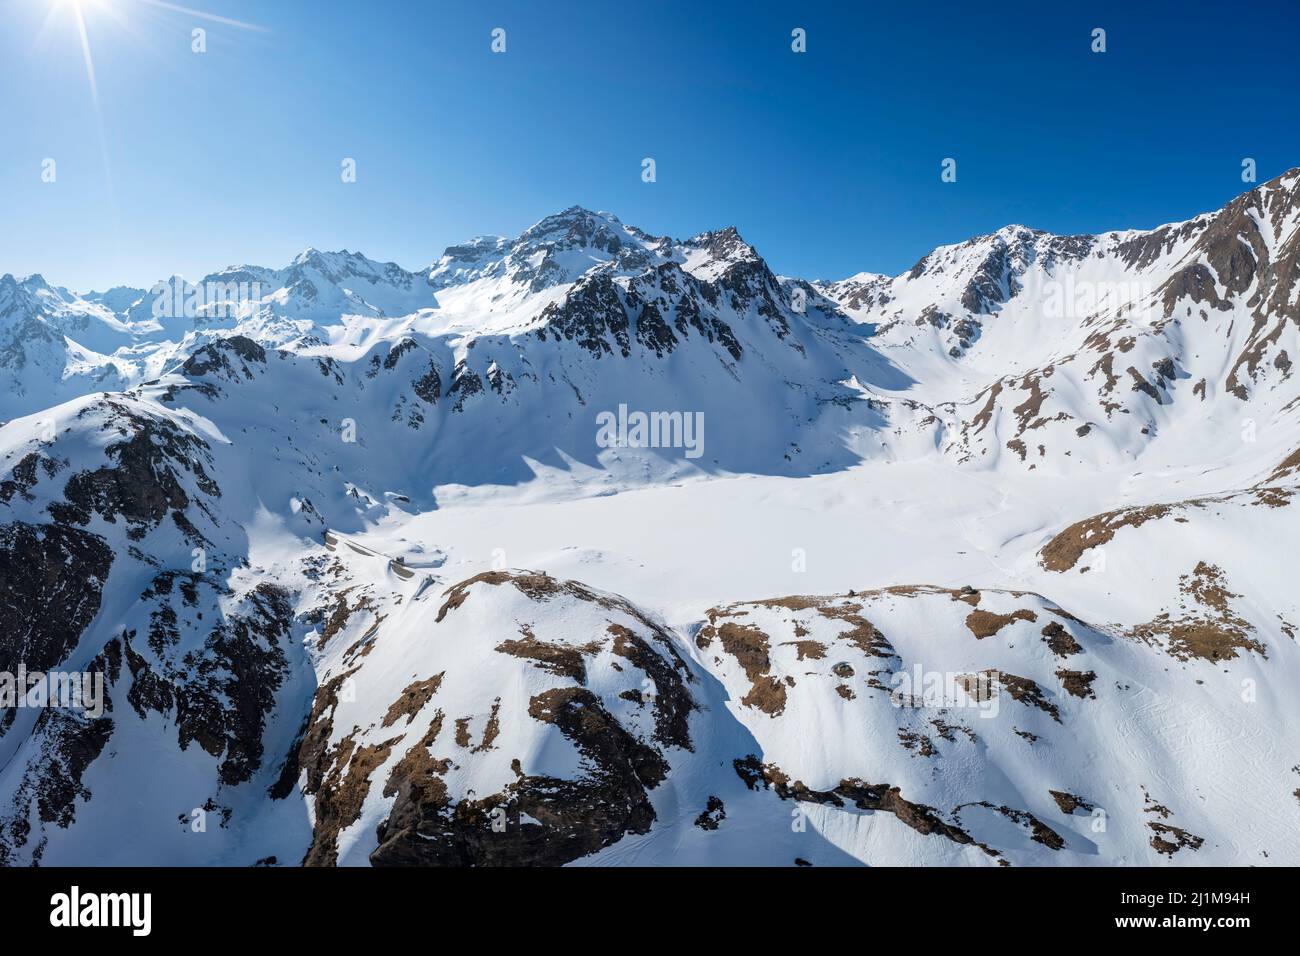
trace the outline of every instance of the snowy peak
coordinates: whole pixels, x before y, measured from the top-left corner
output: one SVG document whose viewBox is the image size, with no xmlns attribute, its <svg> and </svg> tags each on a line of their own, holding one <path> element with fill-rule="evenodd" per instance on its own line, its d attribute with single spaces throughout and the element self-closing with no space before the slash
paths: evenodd
<svg viewBox="0 0 1300 956">
<path fill-rule="evenodd" d="M 295 341 L 318 342 L 328 339 L 326 328 L 351 315 L 374 319 L 398 318 L 438 306 L 427 276 L 406 270 L 395 263 L 374 261 L 355 251 L 324 252 L 309 247 L 281 270 L 252 265 L 232 266 L 191 283 L 177 275 L 154 286 L 148 297 L 133 308 L 133 318 L 150 325 L 155 337 L 178 341 L 193 330 L 234 330 L 278 346 Z"/>
<path fill-rule="evenodd" d="M 521 242 L 537 244 L 552 244 L 562 247 L 600 246 L 607 243 L 610 237 L 625 229 L 617 216 L 607 212 L 589 210 L 579 205 L 573 205 L 562 211 L 545 217 L 524 231 L 519 238 Z"/>
<path fill-rule="evenodd" d="M 437 305 L 426 276 L 403 269 L 395 263 L 374 261 L 359 253 L 346 250 L 326 253 L 309 247 L 297 256 L 286 269 L 265 275 L 277 288 L 262 291 L 266 298 L 307 308 L 316 307 L 316 303 L 336 303 L 358 307 L 360 314 L 396 316 Z M 233 278 L 243 278 L 243 274 L 256 275 L 261 271 L 246 266 Z M 285 289 L 286 294 L 276 298 Z"/>
<path fill-rule="evenodd" d="M 760 269 L 770 276 L 765 263 L 754 248 L 742 239 L 736 227 L 732 226 L 725 229 L 703 233 L 681 244 L 684 269 L 702 281 L 714 281 L 734 270 Z"/>
<path fill-rule="evenodd" d="M 8 400 L 0 409 L 0 418 L 15 395 L 31 396 L 19 401 L 21 407 L 30 408 L 32 402 L 41 400 L 47 384 L 54 385 L 60 382 L 69 363 L 99 364 L 99 353 L 111 352 L 130 340 L 129 330 L 109 309 L 97 303 L 81 299 L 64 289 L 53 287 L 39 274 L 20 280 L 7 274 L 0 278 L 0 382 L 5 382 Z M 71 347 L 65 346 L 65 337 L 77 343 Z"/>
<path fill-rule="evenodd" d="M 885 301 L 881 297 L 886 291 L 891 280 L 891 276 L 863 271 L 844 279 L 831 281 L 821 280 L 811 283 L 817 291 L 842 307 L 850 314 L 854 315 L 867 313 L 874 307 L 883 305 Z"/>
<path fill-rule="evenodd" d="M 1281 264 L 1295 258 L 1295 237 L 1300 216 L 1300 170 L 1293 170 L 1242 195 L 1219 210 L 1148 230 L 1061 236 L 1016 224 L 958 243 L 936 247 L 909 270 L 893 279 L 867 275 L 817 286 L 860 321 L 879 324 L 893 339 L 917 348 L 923 340 L 896 323 L 927 325 L 943 331 L 929 348 L 961 359 L 989 329 L 988 320 L 1041 322 L 1042 314 L 1061 310 L 1047 299 L 1063 291 L 1092 290 L 1071 308 L 1082 323 L 1115 312 L 1111 286 L 1131 285 L 1133 311 L 1171 316 L 1175 303 L 1184 297 L 1222 311 L 1233 296 L 1245 296 L 1259 273 L 1270 311 L 1286 310 L 1291 268 Z"/>
<path fill-rule="evenodd" d="M 990 315 L 1021 291 L 1021 278 L 1034 264 L 1050 276 L 1060 263 L 1078 262 L 1089 254 L 1095 241 L 1091 236 L 1056 236 L 1020 225 L 1009 225 L 993 233 L 956 244 L 937 247 L 895 282 L 926 291 L 940 308 L 957 308 L 970 315 Z"/>
<path fill-rule="evenodd" d="M 419 286 L 425 280 L 417 274 L 410 272 L 391 262 L 379 262 L 369 259 L 359 252 L 350 252 L 345 249 L 338 252 L 323 252 L 310 247 L 298 255 L 285 272 L 294 281 L 311 270 L 331 284 L 342 286 L 358 280 L 373 287 L 384 284 L 409 291 Z"/>
<path fill-rule="evenodd" d="M 0 279 L 0 329 L 36 320 L 29 334 L 6 338 L 8 365 L 44 341 L 43 373 L 12 389 L 29 397 L 2 412 L 32 410 L 39 394 L 68 398 L 119 374 L 130 385 L 175 368 L 212 338 L 232 335 L 347 365 L 412 340 L 420 345 L 461 410 L 477 402 L 521 402 L 524 390 L 559 382 L 565 405 L 616 386 L 607 369 L 586 363 L 605 356 L 635 360 L 647 373 L 710 380 L 718 373 L 784 397 L 797 390 L 817 402 L 899 400 L 892 413 L 922 406 L 914 421 L 895 421 L 923 446 L 938 445 L 969 461 L 1008 447 L 1026 467 L 1040 467 L 1055 447 L 1098 464 L 1145 449 L 1187 392 L 1178 381 L 1191 375 L 1197 402 L 1212 401 L 1217 388 L 1243 402 L 1286 381 L 1295 353 L 1299 172 L 1294 170 L 1241 196 L 1219 211 L 1151 230 L 1062 237 L 1019 224 L 933 250 L 899 277 L 862 273 L 834 283 L 779 278 L 733 225 L 682 239 L 654 236 L 609 213 L 573 206 L 543 218 L 514 237 L 484 236 L 450 247 L 426 274 L 351 252 L 307 248 L 282 268 L 235 265 L 193 282 L 175 276 L 148 291 L 120 288 L 79 298 L 36 277 Z M 1044 420 L 1063 433 L 1057 441 L 1028 441 Z M 1112 448 L 1085 437 L 1113 424 Z M 1215 362 L 1231 370 L 1216 380 Z"/>
<path fill-rule="evenodd" d="M 120 287 L 80 297 L 36 275 L 20 280 L 9 274 L 0 278 L 0 421 L 94 390 L 129 387 L 183 361 L 190 351 L 219 334 L 245 334 L 267 344 L 327 342 L 330 328 L 350 315 L 379 320 L 405 316 L 439 305 L 427 278 L 390 262 L 377 262 L 353 251 L 323 252 L 310 248 L 281 270 L 251 265 L 233 266 L 193 282 L 177 274 L 156 283 L 148 290 Z"/>
<path fill-rule="evenodd" d="M 653 262 L 653 249 L 662 241 L 622 224 L 613 214 L 592 212 L 577 205 L 539 221 L 515 238 L 482 237 L 447 249 L 431 269 L 430 280 L 437 288 L 489 279 L 506 280 L 530 293 L 538 293 L 555 286 L 573 283 L 594 267 L 611 267 L 623 273 L 644 268 Z"/>
<path fill-rule="evenodd" d="M 63 290 L 58 290 L 48 284 L 40 274 L 34 274 L 20 280 L 11 274 L 0 275 L 0 321 L 16 319 L 42 313 L 48 313 L 58 310 L 75 297 Z"/>
<path fill-rule="evenodd" d="M 102 293 L 93 291 L 81 297 L 86 301 L 95 303 L 103 306 L 119 317 L 124 317 L 144 302 L 148 294 L 147 290 L 124 286 L 119 286 L 108 289 Z"/>
<path fill-rule="evenodd" d="M 734 266 L 766 266 L 754 248 L 743 240 L 734 226 L 704 233 L 683 241 L 653 235 L 620 221 L 616 215 L 575 206 L 544 218 L 513 239 L 495 236 L 481 237 L 448 248 L 431 269 L 431 279 L 437 288 L 472 283 L 486 278 L 506 279 L 533 294 L 576 282 L 596 269 L 617 276 L 637 275 L 671 262 L 704 281 L 714 281 Z"/>
<path fill-rule="evenodd" d="M 515 238 L 483 237 L 449 248 L 430 271 L 447 324 L 471 339 L 498 333 L 533 336 L 545 342 L 570 342 L 594 358 L 609 355 L 664 359 L 686 341 L 697 339 L 710 368 L 740 360 L 749 337 L 785 339 L 800 319 L 787 291 L 733 226 L 682 240 L 654 236 L 609 214 L 574 206 L 539 221 Z M 812 290 L 819 314 L 839 310 Z"/>
</svg>

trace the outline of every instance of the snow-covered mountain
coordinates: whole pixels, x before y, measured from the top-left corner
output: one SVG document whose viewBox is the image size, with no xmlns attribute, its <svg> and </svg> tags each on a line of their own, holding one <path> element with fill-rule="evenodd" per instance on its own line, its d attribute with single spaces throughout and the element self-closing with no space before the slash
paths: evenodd
<svg viewBox="0 0 1300 956">
<path fill-rule="evenodd" d="M 7 863 L 444 864 L 938 864 L 1295 863 L 1300 860 L 1300 754 L 1290 741 L 1300 602 L 1288 579 L 1300 445 L 1300 395 L 1290 373 L 1300 319 L 1300 171 L 1292 171 L 1209 214 L 1152 230 L 1059 238 L 1018 225 L 931 252 L 906 273 L 823 282 L 777 276 L 734 228 L 675 241 L 574 206 L 511 238 L 485 237 L 452 247 L 420 273 L 351 253 L 305 252 L 283 269 L 241 265 L 203 278 L 78 296 L 37 276 L 0 282 L 0 671 L 102 674 L 103 714 L 22 705 L 0 717 L 0 861 Z"/>
<path fill-rule="evenodd" d="M 20 280 L 9 274 L 0 276 L 0 421 L 39 410 L 76 395 L 119 390 L 157 376 L 180 363 L 205 343 L 232 334 L 252 335 L 263 342 L 322 341 L 344 316 L 373 319 L 405 315 L 437 304 L 427 276 L 410 273 L 391 263 L 377 263 L 353 252 L 323 253 L 309 248 L 282 270 L 248 266 L 232 267 L 192 283 L 177 275 L 158 282 L 149 290 L 121 287 L 82 296 L 49 285 L 39 274 Z"/>
<path fill-rule="evenodd" d="M 899 277 L 862 276 L 820 287 L 856 319 L 874 326 L 873 345 L 920 382 L 930 408 L 922 423 L 948 453 L 994 463 L 1011 453 L 1026 467 L 1067 472 L 1079 467 L 1128 467 L 1139 457 L 1183 460 L 1186 452 L 1202 456 L 1212 446 L 1216 463 L 1249 456 L 1238 435 L 1243 417 L 1263 426 L 1289 414 L 1291 368 L 1300 316 L 1297 258 L 1300 248 L 1300 178 L 1294 171 L 1245 194 L 1218 211 L 1152 230 L 1060 237 L 1018 226 L 935 250 Z"/>
</svg>

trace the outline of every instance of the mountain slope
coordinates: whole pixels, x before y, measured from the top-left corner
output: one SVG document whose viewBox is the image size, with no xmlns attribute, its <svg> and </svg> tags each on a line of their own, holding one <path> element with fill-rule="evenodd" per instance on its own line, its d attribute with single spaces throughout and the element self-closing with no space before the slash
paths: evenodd
<svg viewBox="0 0 1300 956">
<path fill-rule="evenodd" d="M 1296 270 L 1300 248 L 1300 172 L 1292 171 L 1247 193 L 1217 212 L 1149 231 L 1062 238 L 1016 226 L 931 253 L 902 276 L 826 285 L 822 289 L 860 321 L 874 326 L 873 345 L 918 381 L 929 413 L 916 427 L 927 428 L 945 451 L 977 464 L 1070 471 L 1080 468 L 1123 468 L 1146 456 L 1163 466 L 1188 464 L 1190 449 L 1203 461 L 1240 459 L 1242 420 L 1253 422 L 1251 434 L 1285 428 L 1294 439 L 1291 366 L 1297 346 Z"/>
</svg>

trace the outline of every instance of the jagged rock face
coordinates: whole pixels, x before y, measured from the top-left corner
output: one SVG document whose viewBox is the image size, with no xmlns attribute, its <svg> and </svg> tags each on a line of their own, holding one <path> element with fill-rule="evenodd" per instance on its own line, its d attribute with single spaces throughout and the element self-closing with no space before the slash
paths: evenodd
<svg viewBox="0 0 1300 956">
<path fill-rule="evenodd" d="M 601 275 L 583 283 L 566 297 L 562 306 L 551 306 L 543 316 L 546 325 L 537 333 L 544 341 L 548 332 L 568 340 L 576 340 L 578 345 L 597 357 L 616 351 L 626 358 L 629 354 L 629 319 L 612 281 L 608 276 Z"/>
<path fill-rule="evenodd" d="M 205 496 L 220 498 L 221 491 L 204 467 L 203 458 L 212 466 L 206 441 L 165 418 L 147 418 L 127 406 L 110 401 L 103 404 L 110 414 L 99 426 L 124 436 L 123 440 L 106 446 L 107 463 L 98 469 L 72 474 L 63 490 L 63 500 L 49 505 L 49 513 L 60 521 L 85 527 L 96 517 L 112 525 L 123 518 L 129 539 L 138 540 L 170 514 L 186 533 L 199 540 L 184 514 L 190 502 L 180 475 L 188 475 Z"/>
<path fill-rule="evenodd" d="M 656 250 L 668 244 L 668 240 L 653 237 L 634 227 L 626 226 L 611 214 L 593 212 L 574 206 L 560 213 L 545 218 L 512 240 L 499 237 L 484 237 L 447 249 L 431 271 L 431 282 L 437 288 L 489 278 L 505 278 L 536 293 L 554 285 L 572 283 L 594 261 L 601 261 L 619 272 L 643 270 L 657 260 Z"/>
<path fill-rule="evenodd" d="M 108 400 L 82 407 L 73 424 L 92 427 L 115 437 L 104 447 L 104 464 L 81 471 L 57 457 L 28 450 L 0 483 L 0 502 L 10 513 L 23 512 L 30 518 L 0 524 L 0 581 L 4 594 L 0 620 L 5 636 L 0 654 L 0 670 L 13 671 L 20 661 L 32 670 L 45 670 L 65 660 L 98 612 L 119 544 L 96 532 L 107 525 L 122 528 L 128 541 L 139 541 L 171 514 L 176 528 L 199 544 L 203 539 L 185 513 L 191 502 L 180 476 L 185 475 L 202 494 L 218 498 L 221 492 L 202 465 L 207 443 L 163 417 L 154 417 L 129 404 Z M 61 480 L 63 487 L 55 501 L 44 501 Z"/>
<path fill-rule="evenodd" d="M 322 651 L 328 666 L 300 744 L 287 765 L 297 769 L 314 804 L 315 834 L 305 862 L 314 865 L 367 860 L 378 865 L 558 865 L 588 855 L 632 833 L 647 833 L 657 816 L 648 795 L 666 780 L 678 756 L 691 754 L 696 675 L 678 651 L 674 636 L 623 599 L 538 573 L 489 572 L 402 606 L 367 595 L 346 598 Z"/>
<path fill-rule="evenodd" d="M 5 740 L 16 756 L 4 772 L 5 802 L 0 807 L 0 856 L 6 863 L 41 862 L 51 841 L 59 844 L 59 859 L 91 861 L 132 851 L 113 842 L 126 824 L 142 843 L 138 858 L 176 857 L 160 847 L 178 834 L 175 814 L 160 815 L 156 805 L 174 805 L 188 826 L 192 809 L 229 811 L 218 802 L 224 789 L 238 787 L 263 769 L 266 735 L 288 667 L 291 614 L 288 592 L 264 582 L 243 593 L 198 580 L 179 582 L 160 574 L 127 618 L 132 625 L 107 640 L 83 669 L 103 682 L 102 714 L 63 709 L 41 709 L 30 726 L 14 720 Z M 61 666 L 76 672 L 66 658 Z"/>
<path fill-rule="evenodd" d="M 127 700 L 141 720 L 154 713 L 177 725 L 177 746 L 183 751 L 193 742 L 219 761 L 218 782 L 232 786 L 247 781 L 262 764 L 264 729 L 287 671 L 287 643 L 294 611 L 289 592 L 274 584 L 262 583 L 241 594 L 214 586 L 197 575 L 177 584 L 175 576 L 166 572 L 157 576 L 141 597 L 148 614 L 147 649 L 134 647 L 142 636 L 132 629 L 122 632 L 121 647 L 131 679 Z M 219 606 L 224 600 L 227 610 L 206 627 L 201 609 Z M 115 641 L 111 653 L 120 652 Z"/>
<path fill-rule="evenodd" d="M 0 672 L 56 672 L 84 688 L 75 706 L 5 708 L 0 736 L 9 758 L 0 779 L 0 858 L 9 863 L 41 862 L 53 842 L 64 855 L 81 840 L 105 848 L 119 827 L 145 828 L 144 849 L 172 829 L 156 807 L 191 789 L 180 809 L 212 807 L 222 788 L 239 786 L 263 769 L 265 737 L 297 649 L 289 643 L 295 602 L 290 590 L 246 572 L 246 556 L 227 549 L 232 536 L 209 444 L 191 429 L 189 420 L 125 394 L 58 409 L 59 429 L 25 438 L 17 425 L 7 429 L 0 459 L 10 464 L 0 483 Z M 135 764 L 152 753 L 147 772 Z"/>
<path fill-rule="evenodd" d="M 615 216 L 574 208 L 545 219 L 513 240 L 483 239 L 448 249 L 432 271 L 432 280 L 439 289 L 478 288 L 492 290 L 492 299 L 520 303 L 513 307 L 541 340 L 572 341 L 596 359 L 609 354 L 627 358 L 638 348 L 661 359 L 672 353 L 683 340 L 696 336 L 717 347 L 720 360 L 740 360 L 743 351 L 737 323 L 761 323 L 780 340 L 790 334 L 791 308 L 783 289 L 756 252 L 731 228 L 680 241 L 652 236 L 618 221 Z M 525 304 L 528 297 L 563 290 L 533 311 Z"/>
<path fill-rule="evenodd" d="M 669 262 L 620 286 L 604 273 L 582 281 L 560 303 L 550 305 L 542 314 L 543 325 L 537 330 L 537 337 L 545 342 L 549 337 L 572 341 L 596 358 L 606 355 L 630 356 L 633 338 L 641 349 L 660 358 L 672 353 L 682 341 L 695 336 L 718 348 L 719 361 L 741 360 L 743 350 L 731 325 L 720 317 L 718 307 L 725 295 L 733 312 L 741 315 L 751 308 L 770 318 L 783 333 L 789 328 L 776 301 L 776 281 L 739 274 L 743 269 L 732 270 L 716 283 L 702 283 Z"/>
<path fill-rule="evenodd" d="M 1010 461 L 1024 469 L 1068 473 L 1084 468 L 1116 468 L 1160 445 L 1164 432 L 1199 427 L 1214 441 L 1206 422 L 1234 417 L 1260 420 L 1284 413 L 1298 330 L 1293 304 L 1300 227 L 1300 175 L 1293 171 L 1244 195 L 1217 212 L 1149 231 L 1061 238 L 1018 227 L 934 251 L 907 274 L 888 280 L 866 277 L 820 287 L 860 321 L 875 326 L 874 344 L 883 354 L 908 368 L 916 352 L 943 353 L 985 379 L 976 393 L 953 400 L 925 381 L 938 382 L 932 361 L 917 362 L 922 413 L 903 428 L 924 434 L 962 463 L 997 468 Z"/>
<path fill-rule="evenodd" d="M 16 522 L 0 526 L 0 635 L 0 670 L 15 672 L 20 662 L 34 670 L 45 670 L 63 661 L 100 608 L 103 587 L 115 556 L 106 541 L 99 536 L 58 524 L 35 525 Z"/>
<path fill-rule="evenodd" d="M 260 345 L 244 336 L 232 336 L 201 348 L 186 360 L 181 369 L 186 375 L 197 377 L 216 375 L 230 381 L 237 381 L 240 375 L 247 380 L 252 380 L 254 374 L 248 366 L 253 363 L 263 365 L 267 362 L 266 351 Z"/>
<path fill-rule="evenodd" d="M 0 813 L 0 865 L 40 864 L 45 850 L 48 831 L 56 827 L 66 829 L 75 819 L 77 802 L 90 800 L 94 794 L 82 782 L 87 769 L 103 752 L 114 730 L 114 722 L 109 718 L 87 720 L 62 711 L 42 710 L 37 718 L 28 749 L 35 752 L 21 768 L 7 768 L 6 777 L 14 782 L 9 785 L 5 810 Z"/>
</svg>

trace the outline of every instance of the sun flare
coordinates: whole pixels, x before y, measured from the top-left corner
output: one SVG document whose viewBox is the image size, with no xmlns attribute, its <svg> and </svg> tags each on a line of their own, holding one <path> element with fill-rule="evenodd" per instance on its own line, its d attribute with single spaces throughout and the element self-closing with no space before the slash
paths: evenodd
<svg viewBox="0 0 1300 956">
<path fill-rule="evenodd" d="M 172 14 L 243 30 L 262 32 L 263 28 L 257 25 L 161 0 L 46 0 L 50 9 L 46 19 L 46 26 L 57 17 L 67 16 L 71 19 L 85 69 L 91 97 L 97 112 L 99 108 L 99 93 L 88 22 L 100 15 L 107 14 L 120 22 L 130 19 L 130 7 L 142 8 L 149 7 Z"/>
<path fill-rule="evenodd" d="M 161 0 L 47 0 L 51 10 L 46 22 L 58 15 L 70 15 L 76 34 L 85 68 L 92 98 L 98 108 L 98 91 L 88 23 L 95 15 L 110 14 L 114 19 L 125 20 L 130 16 L 129 7 L 150 7 L 173 14 L 244 30 L 261 32 L 263 28 L 257 25 Z"/>
</svg>

